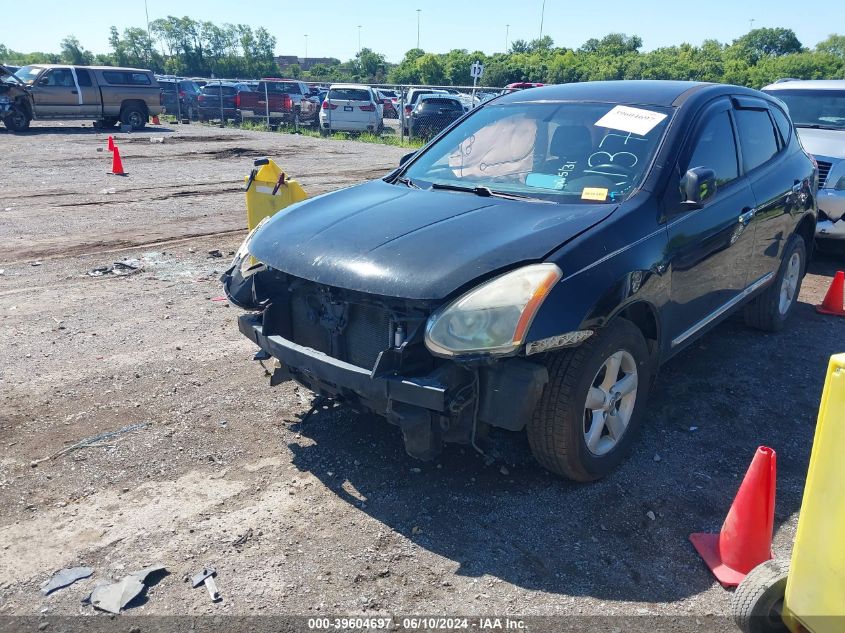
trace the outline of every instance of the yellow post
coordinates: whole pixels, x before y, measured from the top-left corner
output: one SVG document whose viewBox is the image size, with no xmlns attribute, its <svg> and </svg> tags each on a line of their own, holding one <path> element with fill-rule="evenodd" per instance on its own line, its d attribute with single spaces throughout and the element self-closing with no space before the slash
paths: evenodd
<svg viewBox="0 0 845 633">
<path fill-rule="evenodd" d="M 251 231 L 263 218 L 271 216 L 280 210 L 292 204 L 306 199 L 308 195 L 295 179 L 290 179 L 276 163 L 271 159 L 266 158 L 255 161 L 255 166 L 260 168 L 245 178 L 247 184 L 246 193 L 247 221 L 248 227 Z"/>
<path fill-rule="evenodd" d="M 806 631 L 813 633 L 841 633 L 845 624 L 845 492 L 843 488 L 845 484 L 845 353 L 831 356 L 823 393 L 787 583 L 783 618 L 792 633 Z"/>
</svg>

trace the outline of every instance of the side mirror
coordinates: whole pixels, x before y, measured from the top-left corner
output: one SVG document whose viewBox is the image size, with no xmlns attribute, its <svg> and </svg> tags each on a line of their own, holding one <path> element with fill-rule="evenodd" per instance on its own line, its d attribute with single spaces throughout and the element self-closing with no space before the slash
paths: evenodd
<svg viewBox="0 0 845 633">
<path fill-rule="evenodd" d="M 401 167 L 402 166 L 412 158 L 415 156 L 416 152 L 410 152 L 410 153 L 403 155 L 400 159 L 399 166 Z"/>
<path fill-rule="evenodd" d="M 43 78 L 39 79 L 38 84 L 40 86 L 48 86 L 49 84 L 49 77 L 41 77 Z"/>
<path fill-rule="evenodd" d="M 681 190 L 685 198 L 682 204 L 684 208 L 701 208 L 704 202 L 713 196 L 716 192 L 717 187 L 715 173 L 713 169 L 702 167 L 696 167 L 687 171 L 681 181 Z"/>
</svg>

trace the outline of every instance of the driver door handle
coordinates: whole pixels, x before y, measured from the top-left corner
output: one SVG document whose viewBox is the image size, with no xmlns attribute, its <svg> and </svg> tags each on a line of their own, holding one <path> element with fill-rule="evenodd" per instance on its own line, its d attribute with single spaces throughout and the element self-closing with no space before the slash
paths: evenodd
<svg viewBox="0 0 845 633">
<path fill-rule="evenodd" d="M 751 208 L 745 207 L 737 220 L 742 224 L 745 225 L 750 222 L 757 212 L 757 208 Z"/>
</svg>

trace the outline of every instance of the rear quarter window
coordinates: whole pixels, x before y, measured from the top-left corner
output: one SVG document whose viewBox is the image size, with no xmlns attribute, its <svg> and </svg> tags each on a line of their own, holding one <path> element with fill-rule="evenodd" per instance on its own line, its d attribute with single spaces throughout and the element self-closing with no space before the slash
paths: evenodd
<svg viewBox="0 0 845 633">
<path fill-rule="evenodd" d="M 784 113 L 778 107 L 772 107 L 771 111 L 779 132 L 784 147 L 789 144 L 791 137 L 792 125 Z"/>
</svg>

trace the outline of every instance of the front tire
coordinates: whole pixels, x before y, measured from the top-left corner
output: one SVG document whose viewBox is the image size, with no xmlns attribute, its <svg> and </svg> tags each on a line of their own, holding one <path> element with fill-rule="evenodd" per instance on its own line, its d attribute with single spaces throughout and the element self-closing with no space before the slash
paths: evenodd
<svg viewBox="0 0 845 633">
<path fill-rule="evenodd" d="M 781 617 L 789 567 L 787 563 L 775 560 L 769 560 L 755 567 L 739 585 L 731 601 L 731 612 L 737 625 L 743 633 L 789 633 Z"/>
<path fill-rule="evenodd" d="M 745 323 L 750 327 L 773 332 L 782 330 L 797 301 L 807 264 L 806 246 L 802 237 L 796 234 L 791 237 L 785 249 L 782 261 L 774 282 L 764 291 L 746 306 L 744 314 Z"/>
<path fill-rule="evenodd" d="M 529 444 L 536 460 L 547 470 L 570 479 L 583 482 L 596 480 L 609 474 L 625 456 L 636 434 L 651 384 L 652 365 L 645 339 L 639 329 L 628 320 L 618 317 L 577 348 L 549 354 L 547 360 L 549 379 L 527 428 Z"/>
<path fill-rule="evenodd" d="M 31 119 L 21 107 L 15 106 L 7 116 L 3 120 L 5 127 L 12 132 L 21 132 L 25 131 L 29 128 Z"/>
</svg>

